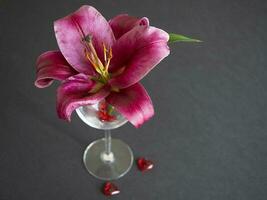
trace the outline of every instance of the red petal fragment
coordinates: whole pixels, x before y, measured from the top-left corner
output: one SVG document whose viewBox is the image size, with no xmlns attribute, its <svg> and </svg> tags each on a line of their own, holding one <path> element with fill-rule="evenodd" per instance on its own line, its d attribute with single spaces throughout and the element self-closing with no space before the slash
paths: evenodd
<svg viewBox="0 0 267 200">
<path fill-rule="evenodd" d="M 137 165 L 140 171 L 144 172 L 147 171 L 151 170 L 154 166 L 153 162 L 142 157 L 137 160 Z"/>
<path fill-rule="evenodd" d="M 113 58 L 111 61 L 110 72 L 112 73 L 118 71 L 120 68 L 125 67 L 124 71 L 119 75 L 110 80 L 109 83 L 113 86 L 119 88 L 126 88 L 138 82 L 164 58 L 169 55 L 169 49 L 167 44 L 169 37 L 168 33 L 162 30 L 152 27 L 143 26 L 139 26 L 134 28 L 130 31 L 125 34 L 114 44 L 113 49 Z"/>
<path fill-rule="evenodd" d="M 108 105 L 108 103 L 104 100 L 100 102 L 98 107 L 100 111 L 104 111 L 103 112 L 107 111 Z"/>
<path fill-rule="evenodd" d="M 49 51 L 40 55 L 37 60 L 36 65 L 36 69 L 37 77 L 35 82 L 35 86 L 39 88 L 43 88 L 47 87 L 52 84 L 54 80 L 60 80 L 60 81 L 64 80 L 69 77 L 74 75 L 78 72 L 74 70 L 67 62 L 61 53 L 62 52 L 56 51 Z"/>
<path fill-rule="evenodd" d="M 116 185 L 110 182 L 106 182 L 104 185 L 103 190 L 103 194 L 107 196 L 111 196 L 116 195 L 120 193 L 120 191 Z"/>
<path fill-rule="evenodd" d="M 116 118 L 116 117 L 111 115 L 106 112 L 100 111 L 98 111 L 98 116 L 99 120 L 107 122 L 111 122 L 115 120 Z"/>
<path fill-rule="evenodd" d="M 144 87 L 139 83 L 137 83 L 125 89 L 121 89 L 120 92 L 112 92 L 106 99 L 106 101 L 110 104 L 115 107 L 115 109 L 131 122 L 136 128 L 140 127 L 144 122 L 151 118 L 154 114 L 154 110 L 152 102 Z"/>
<path fill-rule="evenodd" d="M 58 45 L 62 53 L 68 62 L 78 71 L 87 74 L 91 75 L 95 73 L 93 68 L 90 63 L 86 58 L 84 52 L 85 46 L 83 42 L 82 42 L 86 36 L 90 35 L 97 53 L 100 58 L 103 58 L 103 42 L 106 47 L 111 47 L 115 40 L 112 30 L 108 23 L 105 19 L 94 7 L 88 6 L 82 6 L 79 10 L 65 17 L 54 22 L 54 28 Z"/>
<path fill-rule="evenodd" d="M 117 117 L 109 113 L 109 107 L 110 105 L 104 100 L 103 100 L 100 102 L 99 103 L 98 107 L 99 111 L 97 112 L 99 120 L 107 122 L 111 122 L 115 120 L 116 118 Z"/>
<path fill-rule="evenodd" d="M 136 26 L 149 26 L 149 22 L 148 18 L 144 17 L 142 18 L 138 18 L 131 16 L 130 16 L 127 14 L 122 14 L 114 17 L 113 19 L 109 20 L 109 23 L 112 29 L 116 39 L 118 39 L 123 35 L 129 31 Z"/>
</svg>

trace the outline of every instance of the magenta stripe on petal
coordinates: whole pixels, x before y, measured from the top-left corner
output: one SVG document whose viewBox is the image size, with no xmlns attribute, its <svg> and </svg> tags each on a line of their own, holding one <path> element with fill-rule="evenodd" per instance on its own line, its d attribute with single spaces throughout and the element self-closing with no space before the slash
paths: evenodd
<svg viewBox="0 0 267 200">
<path fill-rule="evenodd" d="M 110 84 L 115 87 L 122 88 L 126 88 L 134 84 L 139 81 L 151 70 L 164 58 L 169 55 L 170 50 L 167 43 L 169 36 L 165 31 L 152 27 L 138 26 L 140 27 L 136 27 L 122 36 L 116 43 L 113 47 L 114 56 L 112 60 L 112 64 L 110 67 L 111 72 L 115 72 L 117 70 L 121 67 L 126 67 L 122 74 L 110 80 Z"/>
<path fill-rule="evenodd" d="M 90 63 L 85 57 L 84 51 L 85 47 L 83 41 L 84 37 L 88 35 L 92 36 L 94 45 L 97 52 L 100 57 L 103 57 L 103 43 L 108 47 L 112 46 L 115 40 L 112 30 L 108 23 L 105 19 L 94 7 L 88 6 L 82 6 L 80 9 L 68 16 L 58 20 L 54 22 L 54 28 L 56 36 L 57 41 L 60 49 L 62 53 L 66 59 L 77 71 L 91 75 L 95 73 Z"/>
<path fill-rule="evenodd" d="M 67 62 L 63 56 L 59 51 L 48 51 L 38 57 L 36 64 L 37 77 L 35 82 L 35 86 L 40 88 L 44 88 L 47 87 L 52 84 L 53 80 L 64 80 L 69 77 L 74 75 L 78 73 L 67 63 Z"/>
<path fill-rule="evenodd" d="M 121 37 L 124 34 L 129 31 L 136 26 L 149 26 L 149 22 L 148 18 L 144 17 L 142 18 L 138 18 L 131 16 L 130 16 L 127 14 L 122 14 L 116 16 L 110 20 L 109 19 L 109 23 L 111 27 L 116 38 L 117 39 Z"/>
<path fill-rule="evenodd" d="M 77 108 L 81 106 L 92 104 L 94 104 L 98 102 L 104 98 L 109 94 L 109 89 L 105 88 L 102 88 L 99 92 L 92 94 L 89 93 L 89 92 L 95 84 L 86 76 L 82 74 L 80 74 L 70 78 L 65 82 L 61 85 L 59 87 L 57 91 L 57 111 L 59 118 L 70 121 L 72 112 Z"/>
<path fill-rule="evenodd" d="M 113 92 L 106 98 L 107 102 L 115 107 L 118 112 L 119 112 L 126 118 L 136 127 L 140 127 L 143 123 L 151 118 L 154 114 L 154 110 L 152 102 L 144 87 L 139 83 L 136 83 L 130 87 L 125 89 L 120 90 L 120 92 Z"/>
</svg>

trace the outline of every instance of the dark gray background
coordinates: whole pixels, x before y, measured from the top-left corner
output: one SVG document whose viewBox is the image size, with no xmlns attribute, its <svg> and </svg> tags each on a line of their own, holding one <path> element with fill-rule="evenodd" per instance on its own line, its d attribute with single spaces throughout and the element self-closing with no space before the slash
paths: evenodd
<svg viewBox="0 0 267 200">
<path fill-rule="evenodd" d="M 132 15 L 150 17 L 151 24 L 170 32 L 174 32 L 196 37 L 206 42 L 199 44 L 179 44 L 171 45 L 171 55 L 158 66 L 142 81 L 149 92 L 154 103 L 156 112 L 155 117 L 138 130 L 128 124 L 113 132 L 114 136 L 126 141 L 132 148 L 136 157 L 145 156 L 155 161 L 155 170 L 145 174 L 140 173 L 134 165 L 131 171 L 123 178 L 114 182 L 121 188 L 121 194 L 113 199 L 134 200 L 180 200 L 267 200 L 267 145 L 266 128 L 267 110 L 266 104 L 267 98 L 267 60 L 266 55 L 267 36 L 267 4 L 265 0 L 207 0 L 203 1 L 183 0 L 172 1 L 162 0 L 144 0 L 140 1 L 110 0 L 81 1 L 77 0 L 30 1 L 0 0 L 0 85 L 1 103 L 0 126 L 0 200 L 71 200 L 108 199 L 101 194 L 100 189 L 103 182 L 95 179 L 87 173 L 82 163 L 83 150 L 92 141 L 102 136 L 101 131 L 88 127 L 74 114 L 72 123 L 67 123 L 57 118 L 55 107 L 56 84 L 49 88 L 41 90 L 34 87 L 36 57 L 44 51 L 57 49 L 52 22 L 74 11 L 84 4 L 93 5 L 108 19 L 119 13 L 128 13 Z"/>
</svg>

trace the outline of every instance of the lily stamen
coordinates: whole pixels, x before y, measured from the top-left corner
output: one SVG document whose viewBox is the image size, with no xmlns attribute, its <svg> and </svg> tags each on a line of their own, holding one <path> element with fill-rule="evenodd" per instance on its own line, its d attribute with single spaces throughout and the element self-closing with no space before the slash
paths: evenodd
<svg viewBox="0 0 267 200">
<path fill-rule="evenodd" d="M 106 56 L 107 51 L 106 47 L 104 43 L 102 43 L 103 47 L 104 57 L 105 65 L 106 67 L 107 61 L 107 54 Z"/>
<path fill-rule="evenodd" d="M 110 48 L 108 53 L 108 57 L 107 62 L 105 65 L 105 70 L 108 71 L 108 66 L 109 68 L 110 62 L 111 60 L 113 55 L 112 54 L 112 49 Z"/>
<path fill-rule="evenodd" d="M 96 71 L 96 72 L 100 74 L 102 81 L 107 82 L 110 77 L 108 71 L 108 67 L 110 63 L 110 61 L 112 57 L 112 51 L 110 47 L 108 50 L 103 42 L 102 46 L 103 44 L 104 60 L 105 62 L 103 66 L 103 64 L 98 56 L 96 51 L 92 42 L 92 37 L 90 36 L 86 36 L 83 41 L 84 41 L 85 45 L 85 55 Z"/>
</svg>

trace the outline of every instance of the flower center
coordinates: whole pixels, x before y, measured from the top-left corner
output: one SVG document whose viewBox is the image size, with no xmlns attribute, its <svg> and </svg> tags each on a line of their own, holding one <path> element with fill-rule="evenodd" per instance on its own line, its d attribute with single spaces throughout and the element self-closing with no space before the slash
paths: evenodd
<svg viewBox="0 0 267 200">
<path fill-rule="evenodd" d="M 108 49 L 104 43 L 102 43 L 103 48 L 104 62 L 103 64 L 102 62 L 98 56 L 92 42 L 92 37 L 91 35 L 87 35 L 83 40 L 84 44 L 85 44 L 85 48 L 84 50 L 85 56 L 89 61 L 91 63 L 95 70 L 99 75 L 99 77 L 95 77 L 96 80 L 104 84 L 106 84 L 110 78 L 110 74 L 109 74 L 108 70 L 110 63 L 111 58 L 112 60 L 112 51 L 111 47 L 108 47 Z"/>
</svg>

